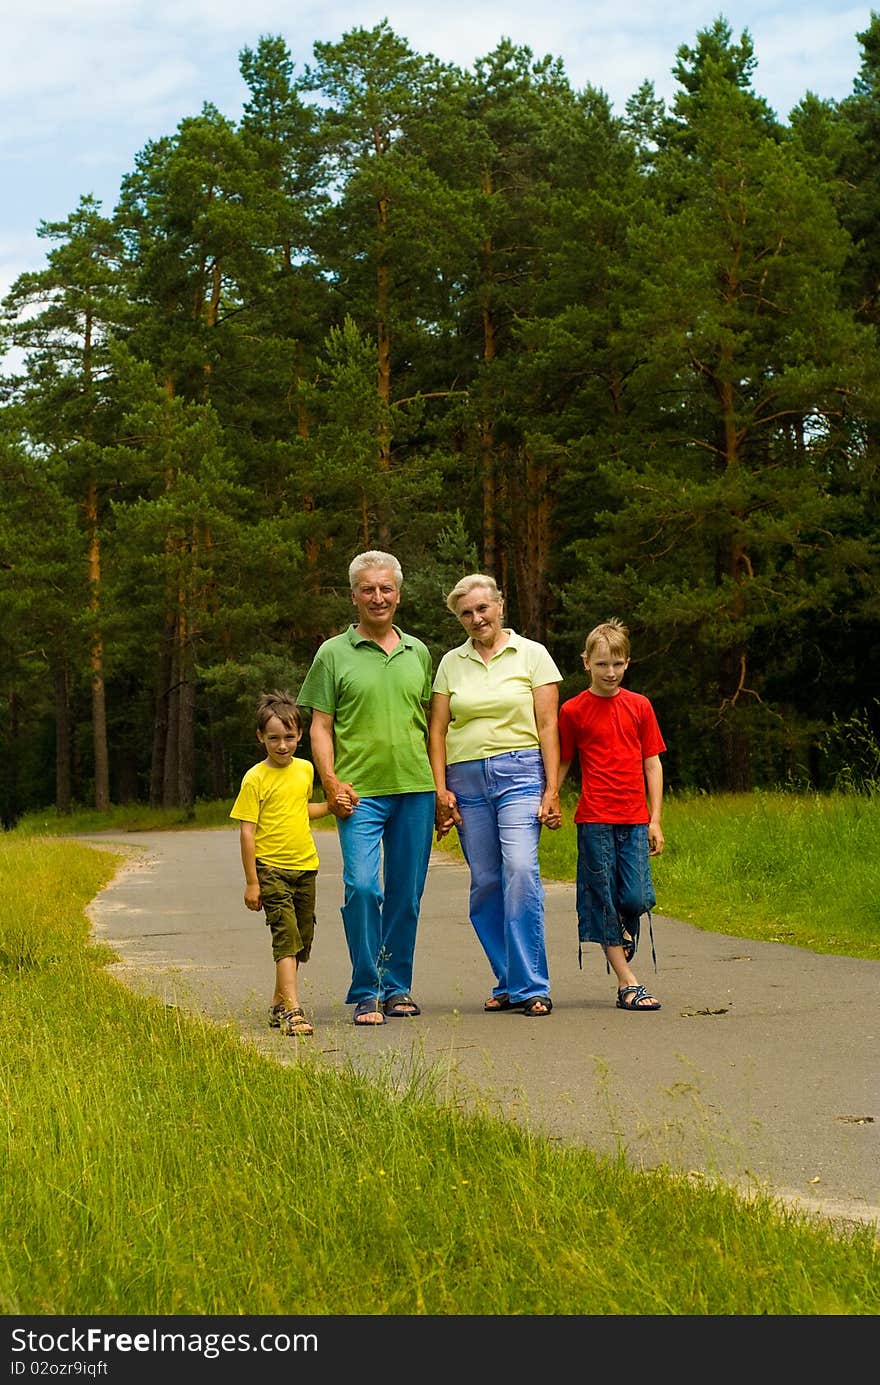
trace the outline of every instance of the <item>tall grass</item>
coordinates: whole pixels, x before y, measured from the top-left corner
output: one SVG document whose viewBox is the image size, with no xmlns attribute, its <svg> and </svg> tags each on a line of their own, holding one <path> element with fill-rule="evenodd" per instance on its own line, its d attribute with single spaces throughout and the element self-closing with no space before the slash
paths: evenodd
<svg viewBox="0 0 880 1385">
<path fill-rule="evenodd" d="M 229 799 L 198 802 L 191 811 L 181 808 L 153 808 L 146 804 L 136 803 L 113 805 L 103 813 L 78 805 L 71 814 L 58 814 L 53 807 L 29 812 L 19 819 L 13 831 L 14 836 L 87 834 L 102 831 L 181 830 L 229 826 L 229 812 L 233 801 Z"/>
<path fill-rule="evenodd" d="M 880 1310 L 877 1239 L 871 1227 L 836 1230 L 763 1197 L 747 1202 L 726 1187 L 697 1186 L 663 1171 L 649 1173 L 535 1136 L 467 1103 L 467 1113 L 446 1098 L 430 1068 L 386 1069 L 377 1079 L 325 1069 L 306 1045 L 290 1067 L 262 1057 L 229 1030 L 133 994 L 105 974 L 108 951 L 90 944 L 84 907 L 115 870 L 117 856 L 70 841 L 8 834 L 0 840 L 0 1111 L 2 1118 L 0 1313 L 17 1315 L 544 1314 L 624 1315 L 875 1314 Z"/>
<path fill-rule="evenodd" d="M 757 793 L 750 795 L 722 795 L 696 799 L 670 798 L 665 828 L 669 844 L 657 864 L 655 875 L 663 912 L 682 918 L 702 929 L 791 944 L 818 952 L 880 959 L 880 793 L 815 795 Z"/>
<path fill-rule="evenodd" d="M 685 920 L 702 930 L 794 945 L 822 953 L 836 953 L 880 960 L 880 795 L 761 793 L 734 795 L 667 795 L 662 821 L 666 843 L 662 856 L 652 859 L 652 873 L 658 900 L 656 912 Z M 565 801 L 565 825 L 558 831 L 541 833 L 541 871 L 547 879 L 574 880 L 578 851 L 573 816 L 576 799 L 570 794 Z"/>
</svg>

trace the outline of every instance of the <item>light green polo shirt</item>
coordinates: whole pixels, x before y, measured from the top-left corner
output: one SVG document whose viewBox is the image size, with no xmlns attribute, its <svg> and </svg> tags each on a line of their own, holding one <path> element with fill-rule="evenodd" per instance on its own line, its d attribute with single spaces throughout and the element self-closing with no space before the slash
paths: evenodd
<svg viewBox="0 0 880 1385">
<path fill-rule="evenodd" d="M 373 641 L 360 636 L 352 624 L 348 630 L 325 641 L 319 648 L 296 698 L 301 707 L 321 711 L 334 718 L 335 772 L 341 781 L 350 782 L 361 797 L 377 797 L 395 793 L 434 791 L 434 783 L 427 752 L 427 709 L 431 694 L 431 659 L 427 647 L 419 640 L 395 628 L 401 640 L 389 654 Z"/>
<path fill-rule="evenodd" d="M 442 656 L 433 685 L 433 691 L 450 697 L 450 720 L 446 740 L 446 759 L 449 764 L 484 758 L 514 750 L 539 747 L 533 700 L 533 688 L 562 680 L 562 675 L 544 646 L 510 631 L 509 642 L 486 663 L 469 640 Z"/>
</svg>

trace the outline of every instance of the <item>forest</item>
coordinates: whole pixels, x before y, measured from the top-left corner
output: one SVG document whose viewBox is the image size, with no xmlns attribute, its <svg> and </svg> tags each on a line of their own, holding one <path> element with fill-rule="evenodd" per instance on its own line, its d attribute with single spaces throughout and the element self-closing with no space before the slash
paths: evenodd
<svg viewBox="0 0 880 1385">
<path fill-rule="evenodd" d="M 674 54 L 675 94 L 668 108 L 647 80 L 616 115 L 601 87 L 572 88 L 562 61 L 504 40 L 466 71 L 417 52 L 385 23 L 318 43 L 304 62 L 279 35 L 262 35 L 236 56 L 248 94 L 236 123 L 209 104 L 140 150 L 111 210 L 87 194 L 62 222 L 41 222 L 45 266 L 20 275 L 1 304 L 0 353 L 18 364 L 0 378 L 0 819 L 7 829 L 27 810 L 142 802 L 191 810 L 197 800 L 229 797 L 258 753 L 252 722 L 257 694 L 275 686 L 295 692 L 318 644 L 351 620 L 347 565 L 364 548 L 393 551 L 405 572 L 399 621 L 439 655 L 464 637 L 443 596 L 464 572 L 488 571 L 500 582 L 512 626 L 547 645 L 565 676 L 563 698 L 585 686 L 579 654 L 588 629 L 613 615 L 627 623 L 634 649 L 626 684 L 652 698 L 666 742 L 665 773 L 670 788 L 709 793 L 784 787 L 818 792 L 877 781 L 880 732 L 880 16 L 872 12 L 849 96 L 833 102 L 808 93 L 784 119 L 754 92 L 755 46 L 721 17 Z"/>
</svg>

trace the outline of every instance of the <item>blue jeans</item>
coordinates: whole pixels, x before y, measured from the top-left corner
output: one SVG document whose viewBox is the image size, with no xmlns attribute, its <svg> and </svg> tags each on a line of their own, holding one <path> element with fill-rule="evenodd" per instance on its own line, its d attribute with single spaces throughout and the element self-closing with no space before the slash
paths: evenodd
<svg viewBox="0 0 880 1385">
<path fill-rule="evenodd" d="M 353 975 L 346 999 L 347 1004 L 409 992 L 411 987 L 417 924 L 431 850 L 435 805 L 434 792 L 410 792 L 362 799 L 350 817 L 336 819 L 343 860 L 344 901 L 341 912 Z"/>
<path fill-rule="evenodd" d="M 637 942 L 641 915 L 650 913 L 656 902 L 649 863 L 647 824 L 632 825 L 577 823 L 577 910 L 580 942 L 599 942 L 603 947 L 622 945 L 624 930 Z"/>
<path fill-rule="evenodd" d="M 462 819 L 458 834 L 471 876 L 469 907 L 471 921 L 496 979 L 493 995 L 508 995 L 513 1004 L 550 993 L 544 930 L 544 892 L 538 867 L 538 844 L 541 827 L 537 815 L 546 783 L 541 751 L 530 749 L 449 765 L 446 772 L 447 787 L 455 793 Z"/>
</svg>

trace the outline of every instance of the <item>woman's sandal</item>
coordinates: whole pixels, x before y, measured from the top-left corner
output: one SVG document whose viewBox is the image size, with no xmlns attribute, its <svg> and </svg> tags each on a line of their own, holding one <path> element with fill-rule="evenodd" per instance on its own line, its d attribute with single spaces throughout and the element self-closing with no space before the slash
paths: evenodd
<svg viewBox="0 0 880 1385">
<path fill-rule="evenodd" d="M 632 985 L 618 989 L 616 1007 L 630 1011 L 656 1011 L 661 1009 L 661 1004 L 654 996 L 650 995 L 644 985 Z"/>
<path fill-rule="evenodd" d="M 484 1003 L 484 1011 L 492 1013 L 510 1010 L 515 1007 L 512 1007 L 508 994 L 492 995 Z"/>
<path fill-rule="evenodd" d="M 531 998 L 522 1008 L 521 1013 L 527 1017 L 543 1017 L 550 1014 L 552 1010 L 552 1002 L 550 998 L 545 996 Z"/>
</svg>

